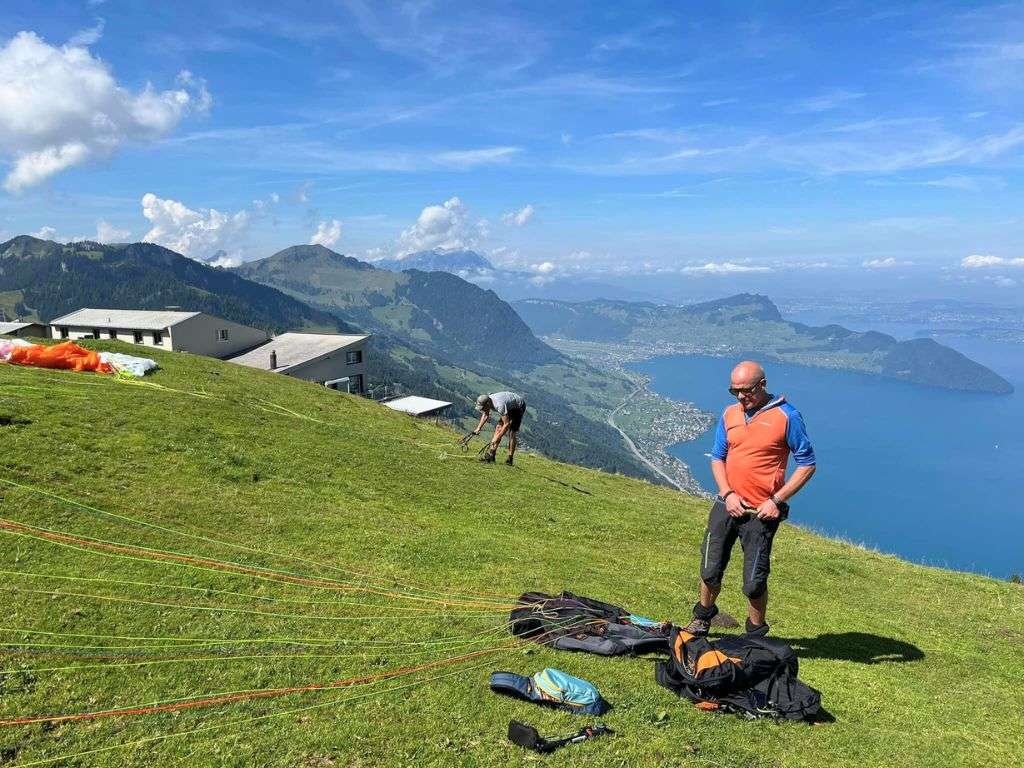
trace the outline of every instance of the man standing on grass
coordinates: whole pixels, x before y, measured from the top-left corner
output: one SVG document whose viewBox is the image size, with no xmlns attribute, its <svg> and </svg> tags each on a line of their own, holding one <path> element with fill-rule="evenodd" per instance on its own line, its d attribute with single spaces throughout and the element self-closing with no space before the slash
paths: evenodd
<svg viewBox="0 0 1024 768">
<path fill-rule="evenodd" d="M 489 394 L 482 394 L 477 398 L 475 409 L 481 412 L 481 418 L 473 434 L 479 434 L 489 419 L 492 411 L 496 412 L 499 420 L 490 444 L 480 461 L 490 463 L 494 462 L 497 449 L 503 436 L 508 432 L 508 455 L 505 463 L 512 467 L 514 454 L 517 446 L 517 437 L 526 408 L 525 398 L 509 390 Z"/>
<path fill-rule="evenodd" d="M 743 591 L 749 600 L 746 632 L 767 635 L 766 613 L 768 598 L 767 585 L 773 539 L 780 522 L 788 517 L 789 507 L 787 501 L 803 487 L 814 473 L 816 464 L 813 448 L 806 433 L 802 417 L 785 399 L 768 393 L 764 369 L 757 362 L 743 361 L 732 370 L 729 391 L 739 402 L 726 408 L 718 424 L 712 456 L 711 467 L 719 492 L 711 510 L 701 552 L 700 579 L 700 598 L 693 608 L 693 619 L 684 630 L 697 635 L 707 634 L 711 621 L 718 612 L 716 601 L 735 540 L 739 537 L 743 553 Z M 785 472 L 790 453 L 795 460 L 796 468 L 787 482 Z"/>
</svg>

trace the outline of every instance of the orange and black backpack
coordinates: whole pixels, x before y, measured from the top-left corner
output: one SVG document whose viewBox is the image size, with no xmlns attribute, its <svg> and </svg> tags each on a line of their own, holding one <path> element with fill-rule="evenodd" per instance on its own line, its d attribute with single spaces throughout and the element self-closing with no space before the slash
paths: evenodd
<svg viewBox="0 0 1024 768">
<path fill-rule="evenodd" d="M 705 710 L 737 713 L 751 719 L 766 717 L 778 719 L 814 720 L 821 710 L 821 694 L 798 679 L 798 659 L 793 649 L 779 640 L 751 635 L 727 636 L 711 642 L 707 637 L 694 635 L 673 626 L 669 637 L 670 659 L 656 665 L 655 675 L 658 683 Z"/>
</svg>

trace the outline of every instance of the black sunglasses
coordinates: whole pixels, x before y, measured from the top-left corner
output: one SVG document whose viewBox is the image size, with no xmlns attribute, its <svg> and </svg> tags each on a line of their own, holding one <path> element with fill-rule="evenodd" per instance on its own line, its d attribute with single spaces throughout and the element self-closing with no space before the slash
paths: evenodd
<svg viewBox="0 0 1024 768">
<path fill-rule="evenodd" d="M 742 394 L 745 395 L 750 394 L 766 383 L 765 379 L 763 377 L 761 380 L 748 387 L 729 387 L 728 392 L 735 397 Z"/>
</svg>

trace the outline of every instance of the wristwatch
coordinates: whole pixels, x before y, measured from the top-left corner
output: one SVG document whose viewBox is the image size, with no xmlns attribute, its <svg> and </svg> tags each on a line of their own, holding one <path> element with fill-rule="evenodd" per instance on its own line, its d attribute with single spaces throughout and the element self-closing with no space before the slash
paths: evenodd
<svg viewBox="0 0 1024 768">
<path fill-rule="evenodd" d="M 770 500 L 776 505 L 776 507 L 781 509 L 782 505 L 786 502 L 779 500 L 774 494 L 770 496 Z"/>
</svg>

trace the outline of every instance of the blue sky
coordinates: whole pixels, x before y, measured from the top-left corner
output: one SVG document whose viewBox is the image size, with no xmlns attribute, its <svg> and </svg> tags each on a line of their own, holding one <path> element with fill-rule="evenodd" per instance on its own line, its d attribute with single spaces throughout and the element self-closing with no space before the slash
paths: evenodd
<svg viewBox="0 0 1024 768">
<path fill-rule="evenodd" d="M 558 276 L 634 277 L 750 288 L 798 279 L 823 291 L 838 286 L 1015 301 L 1024 277 L 1021 167 L 1024 149 L 1024 4 L 940 3 L 437 3 L 317 2 L 269 3 L 15 2 L 0 17 L 0 238 L 29 231 L 63 239 L 152 240 L 200 258 L 223 250 L 225 261 L 263 257 L 289 244 L 316 241 L 361 258 L 400 255 L 419 248 L 471 246 L 500 264 L 533 272 L 539 282 Z"/>
</svg>

